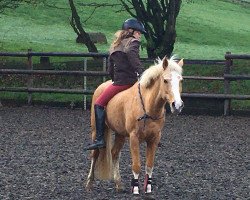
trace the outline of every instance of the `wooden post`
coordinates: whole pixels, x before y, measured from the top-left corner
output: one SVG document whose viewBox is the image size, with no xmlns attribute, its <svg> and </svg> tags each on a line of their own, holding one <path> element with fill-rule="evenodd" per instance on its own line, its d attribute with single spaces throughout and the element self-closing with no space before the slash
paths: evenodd
<svg viewBox="0 0 250 200">
<path fill-rule="evenodd" d="M 224 75 L 227 74 L 231 74 L 231 67 L 233 63 L 232 59 L 230 59 L 226 58 L 226 60 L 224 68 Z M 224 102 L 224 116 L 226 116 L 230 115 L 231 103 L 231 99 L 225 99 Z M 230 79 L 228 79 L 224 78 L 224 94 L 230 94 L 231 89 L 230 86 Z M 226 52 L 226 54 L 231 54 L 231 52 Z"/>
<path fill-rule="evenodd" d="M 106 72 L 107 70 L 107 58 L 105 57 L 103 57 L 103 71 Z M 103 77 L 103 82 L 107 81 L 106 80 L 106 78 L 104 75 Z"/>
<path fill-rule="evenodd" d="M 84 110 L 88 109 L 87 108 L 87 97 L 88 96 L 84 95 Z M 84 76 L 84 90 L 87 90 L 87 76 Z M 87 71 L 87 58 L 84 58 L 84 71 Z"/>
<path fill-rule="evenodd" d="M 28 49 L 28 63 L 27 69 L 29 70 L 33 70 L 33 67 L 32 56 L 29 55 L 29 53 L 33 52 L 32 51 L 32 49 Z M 29 75 L 27 81 L 27 87 L 28 89 L 33 87 L 33 75 Z M 28 92 L 28 105 L 31 105 L 32 103 L 32 92 Z"/>
</svg>

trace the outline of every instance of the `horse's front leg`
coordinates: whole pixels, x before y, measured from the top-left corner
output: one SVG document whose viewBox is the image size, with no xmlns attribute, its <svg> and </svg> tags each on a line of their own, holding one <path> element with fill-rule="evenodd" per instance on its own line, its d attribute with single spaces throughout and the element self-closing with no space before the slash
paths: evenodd
<svg viewBox="0 0 250 200">
<path fill-rule="evenodd" d="M 111 153 L 112 153 L 112 157 L 114 172 L 114 178 L 116 189 L 119 193 L 119 191 L 123 191 L 124 189 L 123 184 L 122 186 L 120 171 L 119 166 L 119 162 L 121 150 L 125 142 L 125 137 L 120 135 L 119 135 L 116 133 L 113 147 Z"/>
<path fill-rule="evenodd" d="M 131 133 L 130 138 L 130 149 L 132 160 L 132 170 L 134 177 L 132 180 L 131 184 L 132 188 L 132 193 L 135 194 L 139 194 L 139 184 L 138 180 L 141 169 L 140 157 L 139 144 L 139 139 L 136 133 Z"/>
<path fill-rule="evenodd" d="M 145 168 L 146 174 L 144 182 L 144 192 L 147 193 L 151 193 L 152 191 L 152 176 L 154 164 L 155 156 L 156 152 L 160 139 L 160 133 L 159 136 L 155 137 L 155 138 L 148 141 L 147 140 L 146 157 L 146 170 Z"/>
<path fill-rule="evenodd" d="M 89 172 L 89 173 L 86 184 L 85 188 L 89 191 L 93 188 L 92 187 L 94 179 L 94 173 L 95 165 L 99 155 L 99 149 L 95 149 L 97 150 L 93 150 L 92 153 L 91 166 Z"/>
</svg>

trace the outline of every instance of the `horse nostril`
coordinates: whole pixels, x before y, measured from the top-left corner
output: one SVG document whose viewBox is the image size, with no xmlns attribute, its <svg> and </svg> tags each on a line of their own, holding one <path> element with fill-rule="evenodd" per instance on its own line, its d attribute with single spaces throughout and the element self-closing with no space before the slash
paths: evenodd
<svg viewBox="0 0 250 200">
<path fill-rule="evenodd" d="M 172 105 L 175 109 L 180 110 L 184 107 L 184 105 L 183 101 L 179 102 L 173 102 Z"/>
</svg>

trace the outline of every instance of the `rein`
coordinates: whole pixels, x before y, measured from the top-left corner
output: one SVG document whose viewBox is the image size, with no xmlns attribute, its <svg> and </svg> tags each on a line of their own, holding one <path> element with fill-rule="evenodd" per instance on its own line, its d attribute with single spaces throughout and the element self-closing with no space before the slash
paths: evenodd
<svg viewBox="0 0 250 200">
<path fill-rule="evenodd" d="M 141 102 L 141 103 L 144 113 L 142 116 L 137 119 L 137 121 L 139 121 L 143 120 L 144 122 L 144 129 L 145 127 L 146 119 L 157 120 L 159 120 L 163 118 L 163 116 L 161 117 L 153 117 L 147 114 L 146 111 L 144 102 L 142 97 L 140 85 L 140 81 L 138 84 L 138 89 L 139 95 Z"/>
</svg>

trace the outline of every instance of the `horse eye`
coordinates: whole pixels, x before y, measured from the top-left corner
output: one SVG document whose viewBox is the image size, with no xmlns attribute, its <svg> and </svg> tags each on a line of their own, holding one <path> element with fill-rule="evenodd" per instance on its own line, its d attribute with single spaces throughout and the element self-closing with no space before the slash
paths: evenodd
<svg viewBox="0 0 250 200">
<path fill-rule="evenodd" d="M 168 83 L 168 80 L 166 79 L 164 79 L 164 83 Z"/>
</svg>

